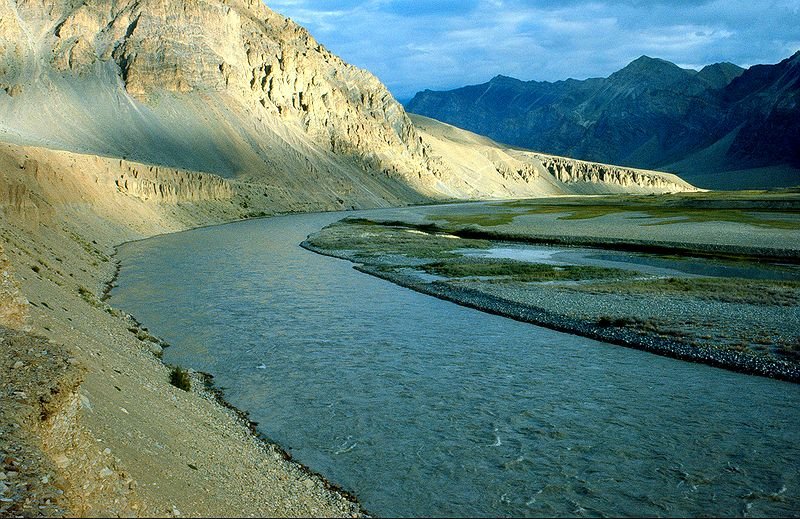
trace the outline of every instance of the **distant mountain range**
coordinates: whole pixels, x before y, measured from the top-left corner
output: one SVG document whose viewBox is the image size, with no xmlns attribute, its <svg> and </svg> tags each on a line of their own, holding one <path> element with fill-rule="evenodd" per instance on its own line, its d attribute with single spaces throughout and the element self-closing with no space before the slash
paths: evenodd
<svg viewBox="0 0 800 519">
<path fill-rule="evenodd" d="M 487 83 L 441 92 L 426 90 L 417 94 L 406 106 L 408 111 L 440 120 L 514 146 L 587 160 L 675 172 L 699 186 L 713 188 L 744 188 L 800 185 L 800 51 L 775 65 L 756 65 L 746 70 L 731 63 L 716 63 L 698 71 L 681 68 L 668 61 L 642 56 L 609 77 L 551 82 L 523 81 L 499 75 Z"/>
</svg>

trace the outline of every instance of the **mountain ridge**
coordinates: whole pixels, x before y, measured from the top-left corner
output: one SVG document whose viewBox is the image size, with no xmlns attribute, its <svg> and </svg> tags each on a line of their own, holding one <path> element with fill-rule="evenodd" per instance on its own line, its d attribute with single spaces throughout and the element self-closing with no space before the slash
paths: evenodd
<svg viewBox="0 0 800 519">
<path fill-rule="evenodd" d="M 444 121 L 508 144 L 586 160 L 677 172 L 704 187 L 763 187 L 800 184 L 800 139 L 797 128 L 800 115 L 797 106 L 800 73 L 799 52 L 777 64 L 755 66 L 746 70 L 727 62 L 708 65 L 699 70 L 684 69 L 665 60 L 643 55 L 608 77 L 552 82 L 522 81 L 500 75 L 485 83 L 442 92 L 422 91 L 405 106 L 409 111 Z M 772 168 L 773 175 L 747 180 L 745 169 Z M 732 132 L 736 132 L 727 147 L 720 145 Z M 720 173 L 738 171 L 726 177 Z"/>
<path fill-rule="evenodd" d="M 123 159 L 258 183 L 322 203 L 321 207 L 354 208 L 461 198 L 529 197 L 553 192 L 546 169 L 538 165 L 540 177 L 504 177 L 491 165 L 483 176 L 464 175 L 464 165 L 442 160 L 442 153 L 433 153 L 427 136 L 412 124 L 404 109 L 372 73 L 352 66 L 328 51 L 303 28 L 255 0 L 189 0 L 177 7 L 169 0 L 120 0 L 95 3 L 47 2 L 5 0 L 0 3 L 0 138 L 9 142 Z M 559 186 L 563 194 L 576 192 L 570 184 Z M 685 190 L 686 184 L 674 184 L 672 190 Z"/>
</svg>

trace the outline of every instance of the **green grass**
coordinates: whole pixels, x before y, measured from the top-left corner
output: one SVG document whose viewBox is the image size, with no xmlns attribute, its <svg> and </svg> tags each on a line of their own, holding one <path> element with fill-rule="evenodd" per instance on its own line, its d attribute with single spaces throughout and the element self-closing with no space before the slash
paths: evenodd
<svg viewBox="0 0 800 519">
<path fill-rule="evenodd" d="M 92 291 L 80 285 L 77 290 L 82 299 L 83 299 L 92 306 L 96 308 L 101 308 L 104 306 L 103 304 Z"/>
<path fill-rule="evenodd" d="M 660 279 L 627 281 L 611 283 L 596 283 L 579 286 L 572 289 L 599 295 L 604 294 L 669 295 L 683 295 L 711 301 L 758 305 L 793 306 L 800 304 L 800 282 L 790 281 L 753 280 L 732 278 L 668 278 Z"/>
<path fill-rule="evenodd" d="M 526 215 L 559 215 L 558 220 L 587 220 L 615 214 L 629 214 L 633 218 L 658 220 L 642 225 L 666 225 L 686 223 L 729 222 L 750 225 L 763 228 L 794 230 L 800 229 L 800 198 L 790 194 L 770 195 L 754 192 L 750 193 L 710 193 L 651 196 L 623 196 L 617 195 L 587 199 L 573 198 L 550 200 L 522 200 L 507 202 L 494 206 L 482 206 L 469 213 L 430 215 L 431 219 L 452 226 L 475 225 L 489 227 L 512 224 L 514 217 Z"/>
<path fill-rule="evenodd" d="M 615 269 L 585 266 L 557 266 L 542 264 L 520 262 L 512 260 L 499 260 L 477 261 L 473 259 L 462 258 L 458 260 L 431 263 L 420 266 L 426 272 L 451 278 L 460 278 L 477 277 L 496 278 L 520 282 L 569 281 L 630 277 L 630 271 Z"/>
<path fill-rule="evenodd" d="M 308 242 L 312 245 L 326 250 L 355 251 L 359 257 L 364 258 L 386 255 L 404 255 L 418 258 L 433 259 L 457 256 L 454 250 L 465 248 L 489 248 L 490 242 L 486 240 L 464 239 L 455 239 L 436 234 L 429 234 L 414 227 L 395 225 L 394 222 L 384 224 L 360 219 L 345 219 L 324 229 L 308 238 Z"/>
<path fill-rule="evenodd" d="M 484 227 L 489 227 L 512 224 L 514 218 L 524 213 L 509 213 L 505 212 L 501 213 L 496 213 L 453 214 L 443 215 L 433 215 L 429 217 L 435 221 L 443 221 L 450 225 L 466 226 L 467 225 L 478 225 Z"/>
<path fill-rule="evenodd" d="M 789 343 L 778 345 L 777 352 L 781 355 L 791 360 L 796 361 L 800 361 L 800 338 L 795 337 L 793 341 Z"/>
</svg>

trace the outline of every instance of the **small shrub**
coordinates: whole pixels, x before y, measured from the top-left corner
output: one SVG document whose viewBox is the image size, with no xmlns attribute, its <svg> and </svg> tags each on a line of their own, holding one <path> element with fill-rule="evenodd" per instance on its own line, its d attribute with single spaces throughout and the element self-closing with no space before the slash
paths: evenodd
<svg viewBox="0 0 800 519">
<path fill-rule="evenodd" d="M 100 309 L 103 305 L 98 299 L 93 292 L 83 286 L 79 286 L 78 291 L 81 297 L 88 303 L 92 306 Z"/>
<path fill-rule="evenodd" d="M 628 319 L 622 318 L 615 318 L 608 316 L 602 316 L 598 319 L 597 324 L 602 327 L 623 327 L 631 323 Z"/>
<path fill-rule="evenodd" d="M 170 375 L 170 383 L 181 390 L 188 391 L 191 389 L 191 380 L 189 376 L 188 371 L 178 366 L 172 368 Z"/>
<path fill-rule="evenodd" d="M 779 354 L 796 361 L 800 361 L 800 338 L 795 338 L 793 342 L 782 344 L 778 346 L 777 350 Z"/>
</svg>

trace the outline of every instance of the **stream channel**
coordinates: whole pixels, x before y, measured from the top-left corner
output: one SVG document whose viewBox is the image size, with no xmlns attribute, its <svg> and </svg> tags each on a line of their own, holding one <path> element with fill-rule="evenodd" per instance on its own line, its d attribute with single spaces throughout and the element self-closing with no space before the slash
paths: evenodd
<svg viewBox="0 0 800 519">
<path fill-rule="evenodd" d="M 307 235 L 351 213 L 326 213 L 276 217 L 198 229 L 127 244 L 120 249 L 121 272 L 110 303 L 130 313 L 173 346 L 165 350 L 164 361 L 211 373 L 231 404 L 248 411 L 266 436 L 288 450 L 295 459 L 356 494 L 370 513 L 387 516 L 643 516 L 800 515 L 800 386 L 675 360 L 554 331 L 484 313 L 426 296 L 354 270 L 349 262 L 318 255 L 298 247 Z"/>
</svg>

